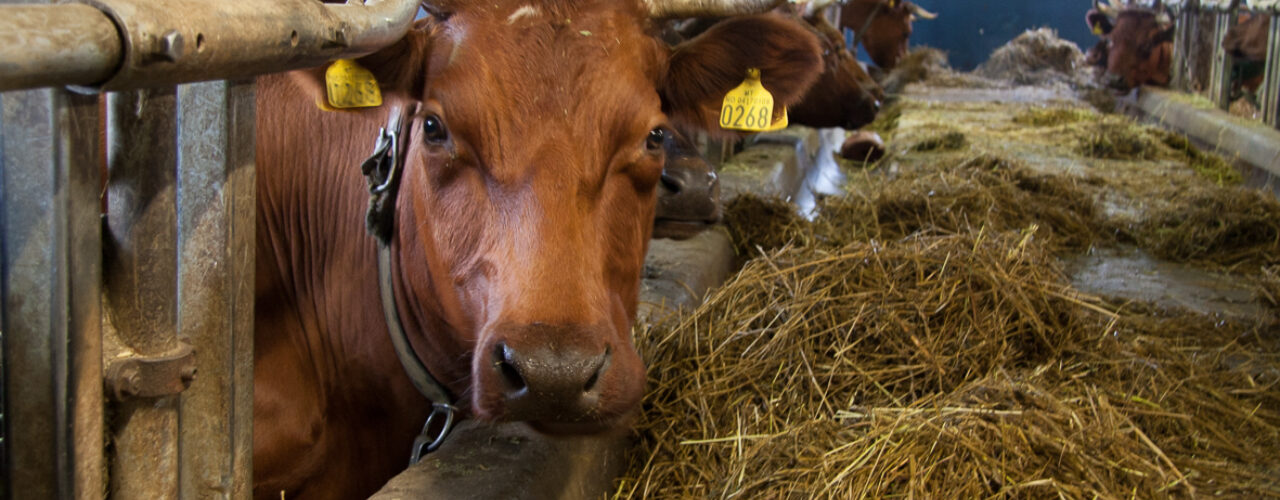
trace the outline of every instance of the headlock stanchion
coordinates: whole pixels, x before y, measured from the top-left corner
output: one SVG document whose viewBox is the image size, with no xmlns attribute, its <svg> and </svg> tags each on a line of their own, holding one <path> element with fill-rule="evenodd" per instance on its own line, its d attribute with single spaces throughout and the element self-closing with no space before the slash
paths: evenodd
<svg viewBox="0 0 1280 500">
<path fill-rule="evenodd" d="M 1166 0 L 1162 3 L 1175 15 L 1176 24 L 1175 32 L 1171 87 L 1183 91 L 1192 91 L 1191 84 L 1200 75 L 1193 75 L 1194 67 L 1191 56 L 1206 48 L 1197 46 L 1198 39 L 1195 35 L 1199 28 L 1199 13 L 1212 13 L 1215 19 L 1212 36 L 1213 60 L 1208 78 L 1207 97 L 1222 109 L 1227 109 L 1230 104 L 1232 90 L 1233 57 L 1224 50 L 1223 42 L 1228 30 L 1237 23 L 1239 15 L 1246 12 L 1255 15 L 1269 15 L 1273 17 L 1268 32 L 1264 79 L 1257 93 L 1263 122 L 1273 127 L 1280 128 L 1280 38 L 1280 23 L 1274 19 L 1280 12 L 1280 0 Z"/>
<path fill-rule="evenodd" d="M 101 0 L 37 5 L 0 0 L 0 115 L 0 350 L 3 372 L 0 413 L 0 498 L 81 499 L 103 498 L 250 498 L 252 461 L 253 263 L 255 233 L 254 76 L 367 54 L 399 40 L 409 28 L 419 5 L 416 0 L 358 0 L 338 5 L 306 0 L 193 1 Z"/>
</svg>

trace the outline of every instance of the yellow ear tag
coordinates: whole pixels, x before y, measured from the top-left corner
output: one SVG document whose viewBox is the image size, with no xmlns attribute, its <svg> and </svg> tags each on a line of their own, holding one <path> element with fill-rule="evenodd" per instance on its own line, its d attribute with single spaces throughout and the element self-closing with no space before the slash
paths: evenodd
<svg viewBox="0 0 1280 500">
<path fill-rule="evenodd" d="M 723 100 L 719 125 L 724 129 L 757 132 L 769 130 L 773 112 L 773 97 L 763 86 L 760 81 L 760 71 L 755 68 L 750 68 L 746 78 L 741 84 L 727 93 Z"/>
<path fill-rule="evenodd" d="M 1097 23 L 1093 25 L 1092 32 L 1095 35 L 1099 36 L 1103 35 L 1103 30 L 1101 24 L 1102 23 Z"/>
<path fill-rule="evenodd" d="M 789 123 L 788 116 L 786 108 L 783 108 L 782 112 L 782 116 L 765 129 L 766 132 L 771 131 L 775 131 L 783 129 L 787 127 Z"/>
<path fill-rule="evenodd" d="M 376 107 L 382 105 L 382 99 L 377 81 L 371 72 L 361 66 L 351 59 L 340 59 L 333 62 L 325 72 L 325 82 L 328 105 L 338 109 L 365 107 Z"/>
</svg>

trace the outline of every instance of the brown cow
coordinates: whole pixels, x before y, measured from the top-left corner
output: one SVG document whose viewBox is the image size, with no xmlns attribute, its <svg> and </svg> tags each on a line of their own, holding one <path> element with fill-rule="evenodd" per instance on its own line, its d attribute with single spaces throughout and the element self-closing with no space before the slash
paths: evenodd
<svg viewBox="0 0 1280 500">
<path fill-rule="evenodd" d="M 704 129 L 716 126 L 722 97 L 755 67 L 779 104 L 793 104 L 816 77 L 821 65 L 819 44 L 810 32 L 768 15 L 732 19 L 671 50 L 653 37 L 652 10 L 667 8 L 653 0 L 492 0 L 439 4 L 398 44 L 358 60 L 381 82 L 384 106 L 351 112 L 321 112 L 323 68 L 259 78 L 258 96 L 256 318 L 255 322 L 254 489 L 256 498 L 363 498 L 405 467 L 409 446 L 433 406 L 414 388 L 394 352 L 380 302 L 375 240 L 367 234 L 363 218 L 370 199 L 359 167 L 393 108 L 409 111 L 390 250 L 393 302 L 416 355 L 454 397 L 463 414 L 490 421 L 526 421 L 541 431 L 556 433 L 600 432 L 625 426 L 637 407 L 646 377 L 629 337 L 662 167 L 664 134 L 675 122 Z"/>
<path fill-rule="evenodd" d="M 1239 18 L 1239 22 L 1228 30 L 1223 39 L 1223 47 L 1235 60 L 1233 75 L 1235 79 L 1235 85 L 1251 91 L 1256 91 L 1264 78 L 1268 36 L 1272 16 L 1265 14 L 1242 14 Z"/>
<path fill-rule="evenodd" d="M 853 30 L 858 41 L 865 49 L 872 60 L 877 66 L 886 71 L 893 69 L 907 53 L 908 40 L 913 30 L 912 23 L 916 18 L 929 20 L 937 18 L 936 14 L 930 12 L 907 0 L 850 0 L 841 10 L 839 27 Z"/>
<path fill-rule="evenodd" d="M 686 135 L 673 130 L 664 135 L 665 162 L 660 179 L 653 233 L 653 238 L 687 239 L 719 222 L 721 218 L 720 192 L 719 179 L 712 165 L 702 157 Z"/>
<path fill-rule="evenodd" d="M 1105 65 L 1104 84 L 1118 90 L 1128 90 L 1140 85 L 1154 85 L 1163 86 L 1169 83 L 1172 52 L 1173 25 L 1161 2 L 1157 0 L 1152 8 L 1130 5 L 1114 6 L 1094 1 L 1094 7 L 1086 16 L 1087 22 L 1106 44 L 1095 47 L 1087 57 L 1088 62 L 1097 65 Z"/>
<path fill-rule="evenodd" d="M 843 37 L 819 9 L 814 15 L 805 17 L 803 23 L 815 31 L 822 43 L 825 70 L 803 99 L 789 110 L 791 123 L 819 128 L 836 127 L 853 130 L 874 121 L 885 95 L 879 85 L 867 74 L 851 52 L 845 48 Z"/>
</svg>

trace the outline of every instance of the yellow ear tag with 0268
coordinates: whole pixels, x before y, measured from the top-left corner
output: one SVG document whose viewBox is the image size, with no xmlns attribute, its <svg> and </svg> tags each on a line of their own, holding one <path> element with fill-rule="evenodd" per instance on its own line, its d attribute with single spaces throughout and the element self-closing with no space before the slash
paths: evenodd
<svg viewBox="0 0 1280 500">
<path fill-rule="evenodd" d="M 750 68 L 744 81 L 725 95 L 722 104 L 719 126 L 724 129 L 757 132 L 781 129 L 786 126 L 786 115 L 784 110 L 783 118 L 776 123 L 772 122 L 773 110 L 773 96 L 761 85 L 759 69 Z"/>
<path fill-rule="evenodd" d="M 328 105 L 337 109 L 368 107 L 376 107 L 382 105 L 382 99 L 377 81 L 371 72 L 350 59 L 340 59 L 333 62 L 327 69 L 325 73 L 325 83 Z"/>
<path fill-rule="evenodd" d="M 1095 23 L 1092 28 L 1092 33 L 1095 35 L 1099 36 L 1103 35 L 1103 31 L 1101 23 Z"/>
</svg>

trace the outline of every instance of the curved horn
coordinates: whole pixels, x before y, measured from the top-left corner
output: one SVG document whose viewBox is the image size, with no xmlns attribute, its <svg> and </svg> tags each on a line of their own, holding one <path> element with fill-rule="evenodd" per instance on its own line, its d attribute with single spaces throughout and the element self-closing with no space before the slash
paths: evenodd
<svg viewBox="0 0 1280 500">
<path fill-rule="evenodd" d="M 927 20 L 931 20 L 936 18 L 937 14 L 928 11 L 916 4 L 907 1 L 907 6 L 916 17 Z"/>
<path fill-rule="evenodd" d="M 767 12 L 787 0 L 643 0 L 650 16 L 654 18 L 706 17 L 722 17 Z"/>
</svg>

